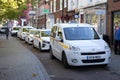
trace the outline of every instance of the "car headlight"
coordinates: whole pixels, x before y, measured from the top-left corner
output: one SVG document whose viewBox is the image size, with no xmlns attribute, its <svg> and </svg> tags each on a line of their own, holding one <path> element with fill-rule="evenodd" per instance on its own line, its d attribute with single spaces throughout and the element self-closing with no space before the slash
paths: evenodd
<svg viewBox="0 0 120 80">
<path fill-rule="evenodd" d="M 44 41 L 44 40 L 41 42 L 46 43 L 50 43 L 48 41 Z"/>
<path fill-rule="evenodd" d="M 106 44 L 105 49 L 109 49 L 109 45 L 108 47 Z"/>
<path fill-rule="evenodd" d="M 75 51 L 80 51 L 80 48 L 79 47 L 71 46 L 70 45 L 69 49 Z"/>
</svg>

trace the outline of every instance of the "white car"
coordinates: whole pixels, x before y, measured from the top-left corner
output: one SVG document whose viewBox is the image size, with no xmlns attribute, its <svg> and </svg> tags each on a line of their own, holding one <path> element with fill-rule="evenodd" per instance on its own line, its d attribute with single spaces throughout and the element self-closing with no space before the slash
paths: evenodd
<svg viewBox="0 0 120 80">
<path fill-rule="evenodd" d="M 59 23 L 61 24 L 56 24 L 52 27 L 51 31 L 50 44 L 50 56 L 52 60 L 55 57 L 61 61 L 62 61 L 65 68 L 68 68 L 70 66 L 77 66 L 94 65 L 107 65 L 109 63 L 111 56 L 111 51 L 109 46 L 101 37 L 92 26 L 92 25 L 87 24 L 73 23 Z"/>
<path fill-rule="evenodd" d="M 25 27 L 21 27 L 18 32 L 17 36 L 21 39 L 24 40 L 26 36 L 26 33 L 30 30 L 28 29 L 33 29 L 35 27 L 27 26 L 23 26 Z"/>
<path fill-rule="evenodd" d="M 50 46 L 50 34 L 51 30 L 49 29 L 41 29 L 37 32 L 36 33 L 34 36 L 33 43 L 33 47 L 35 47 L 39 49 L 40 51 L 45 50 L 49 50 Z"/>
<path fill-rule="evenodd" d="M 11 32 L 10 30 L 11 36 L 17 36 L 17 33 L 20 28 L 20 27 L 15 26 L 17 27 L 12 27 Z"/>
<path fill-rule="evenodd" d="M 32 44 L 33 42 L 33 35 L 39 30 L 35 29 L 30 29 L 25 38 L 25 42 L 29 43 L 27 44 Z"/>
<path fill-rule="evenodd" d="M 5 32 L 7 27 L 5 26 L 1 27 L 0 28 L 0 34 L 5 34 Z"/>
</svg>

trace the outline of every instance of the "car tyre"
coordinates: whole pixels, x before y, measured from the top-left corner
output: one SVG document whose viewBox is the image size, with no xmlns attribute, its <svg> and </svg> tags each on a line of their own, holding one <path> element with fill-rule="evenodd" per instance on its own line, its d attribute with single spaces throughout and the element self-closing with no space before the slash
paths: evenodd
<svg viewBox="0 0 120 80">
<path fill-rule="evenodd" d="M 65 69 L 66 67 L 66 69 L 70 67 L 67 60 L 65 53 L 63 53 L 62 58 L 62 62 L 64 66 Z"/>
<path fill-rule="evenodd" d="M 50 48 L 50 57 L 51 59 L 55 59 L 54 55 L 53 54 L 52 48 Z"/>
<path fill-rule="evenodd" d="M 34 44 L 34 40 L 33 42 L 32 45 L 33 43 L 33 48 L 35 48 Z"/>
<path fill-rule="evenodd" d="M 28 37 L 28 44 L 30 44 L 30 41 Z"/>
<path fill-rule="evenodd" d="M 41 43 L 39 43 L 39 50 L 42 51 L 41 47 Z"/>
<path fill-rule="evenodd" d="M 26 37 L 25 39 L 25 43 L 27 43 Z"/>
</svg>

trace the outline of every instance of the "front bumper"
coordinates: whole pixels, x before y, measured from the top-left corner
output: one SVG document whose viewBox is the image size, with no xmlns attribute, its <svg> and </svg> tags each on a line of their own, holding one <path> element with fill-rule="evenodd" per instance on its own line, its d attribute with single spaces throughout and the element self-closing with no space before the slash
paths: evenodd
<svg viewBox="0 0 120 80">
<path fill-rule="evenodd" d="M 111 56 L 111 51 L 110 50 L 108 51 L 98 51 L 100 52 L 104 52 L 104 53 L 96 54 L 95 53 L 90 55 L 91 54 L 87 54 L 83 55 L 82 52 L 74 51 L 68 51 L 70 50 L 66 51 L 66 55 L 67 59 L 69 65 L 75 66 L 79 66 L 92 65 L 97 65 L 108 64 L 110 62 Z M 96 53 L 99 53 L 97 51 Z"/>
<path fill-rule="evenodd" d="M 49 50 L 50 48 L 50 43 L 48 42 L 44 42 L 46 43 L 42 42 L 41 48 L 43 49 L 41 50 Z"/>
</svg>

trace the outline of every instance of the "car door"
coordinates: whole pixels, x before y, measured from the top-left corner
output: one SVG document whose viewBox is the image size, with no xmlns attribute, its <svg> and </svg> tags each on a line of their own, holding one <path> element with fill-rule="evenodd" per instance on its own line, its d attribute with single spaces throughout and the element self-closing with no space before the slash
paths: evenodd
<svg viewBox="0 0 120 80">
<path fill-rule="evenodd" d="M 56 55 L 56 51 L 55 44 L 56 43 L 55 40 L 57 28 L 57 26 L 53 26 L 52 30 L 51 31 L 50 43 L 53 54 L 53 55 L 57 57 Z"/>
<path fill-rule="evenodd" d="M 63 46 L 63 39 L 62 28 L 59 27 L 57 31 L 56 37 L 54 43 L 55 55 L 56 53 L 57 58 L 61 60 L 62 53 L 63 49 L 62 44 Z"/>
<path fill-rule="evenodd" d="M 40 35 L 40 31 L 38 31 L 38 34 L 37 32 L 35 43 L 36 43 L 36 47 L 39 48 L 39 43 Z"/>
<path fill-rule="evenodd" d="M 37 46 L 37 40 L 39 36 L 39 31 L 37 31 L 34 36 L 34 46 L 38 47 Z"/>
</svg>

